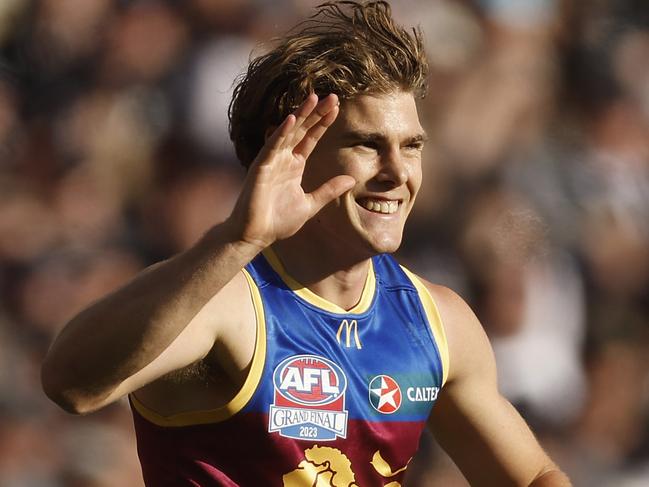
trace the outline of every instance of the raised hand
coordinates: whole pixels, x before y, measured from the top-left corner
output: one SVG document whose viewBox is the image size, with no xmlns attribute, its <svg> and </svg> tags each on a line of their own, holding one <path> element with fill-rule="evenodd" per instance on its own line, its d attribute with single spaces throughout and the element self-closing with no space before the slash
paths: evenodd
<svg viewBox="0 0 649 487">
<path fill-rule="evenodd" d="M 352 177 L 344 175 L 334 177 L 310 193 L 305 193 L 301 185 L 302 177 L 307 159 L 320 139 L 338 115 L 338 97 L 332 94 L 319 101 L 315 94 L 311 94 L 294 113 L 289 115 L 268 139 L 251 165 L 240 196 L 229 222 L 235 225 L 243 241 L 253 244 L 262 249 L 279 240 L 290 237 L 327 204 L 353 187 L 355 182 Z"/>
</svg>

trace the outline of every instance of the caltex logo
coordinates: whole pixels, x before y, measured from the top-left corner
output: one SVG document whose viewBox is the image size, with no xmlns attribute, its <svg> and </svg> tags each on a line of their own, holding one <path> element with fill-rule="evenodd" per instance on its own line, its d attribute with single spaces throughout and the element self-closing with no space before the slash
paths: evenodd
<svg viewBox="0 0 649 487">
<path fill-rule="evenodd" d="M 382 414 L 391 414 L 397 411 L 401 405 L 402 399 L 401 390 L 397 382 L 391 377 L 387 375 L 380 375 L 373 378 L 369 384 L 369 400 L 372 407 Z"/>
</svg>

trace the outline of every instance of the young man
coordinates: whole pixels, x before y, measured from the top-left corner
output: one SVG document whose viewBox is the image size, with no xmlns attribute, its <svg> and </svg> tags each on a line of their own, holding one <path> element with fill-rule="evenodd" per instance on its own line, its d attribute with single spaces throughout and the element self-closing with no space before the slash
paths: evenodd
<svg viewBox="0 0 649 487">
<path fill-rule="evenodd" d="M 387 3 L 340 2 L 322 5 L 316 15 L 267 54 L 253 61 L 237 89 L 230 109 L 231 130 L 237 153 L 249 172 L 231 218 L 210 230 L 193 248 L 144 271 L 130 283 L 86 309 L 68 323 L 52 347 L 42 370 L 46 394 L 68 411 L 86 414 L 129 394 L 146 485 L 398 486 L 417 447 L 422 429 L 427 423 L 473 486 L 566 486 L 570 483 L 545 454 L 522 419 L 497 390 L 495 366 L 488 341 L 473 313 L 453 291 L 425 282 L 401 267 L 388 255 L 399 247 L 404 225 L 421 184 L 421 152 L 425 139 L 414 100 L 424 94 L 427 68 L 419 35 L 394 26 Z"/>
</svg>

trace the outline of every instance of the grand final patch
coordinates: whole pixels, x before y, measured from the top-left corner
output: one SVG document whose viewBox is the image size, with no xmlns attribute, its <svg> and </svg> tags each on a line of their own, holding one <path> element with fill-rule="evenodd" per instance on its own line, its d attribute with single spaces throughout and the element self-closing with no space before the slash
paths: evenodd
<svg viewBox="0 0 649 487">
<path fill-rule="evenodd" d="M 346 438 L 348 413 L 344 408 L 347 379 L 342 369 L 330 360 L 315 355 L 298 355 L 287 358 L 276 367 L 273 374 L 274 392 L 274 402 L 269 409 L 269 432 L 279 432 L 281 436 L 297 439 L 328 441 L 334 440 L 338 437 Z"/>
</svg>

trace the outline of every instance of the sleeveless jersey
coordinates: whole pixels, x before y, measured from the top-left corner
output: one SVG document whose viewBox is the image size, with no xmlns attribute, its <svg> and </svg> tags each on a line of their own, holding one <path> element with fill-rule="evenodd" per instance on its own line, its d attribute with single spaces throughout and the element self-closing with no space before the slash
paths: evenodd
<svg viewBox="0 0 649 487">
<path fill-rule="evenodd" d="M 316 295 L 287 275 L 274 253 L 268 248 L 244 269 L 257 316 L 257 340 L 249 374 L 243 386 L 231 402 L 219 409 L 161 416 L 131 397 L 140 460 L 146 486 L 275 486 L 282 487 L 323 486 L 347 487 L 400 486 L 408 463 L 417 450 L 422 431 L 447 374 L 448 358 L 446 339 L 435 303 L 419 279 L 386 254 L 373 257 L 360 302 L 348 312 Z"/>
</svg>

